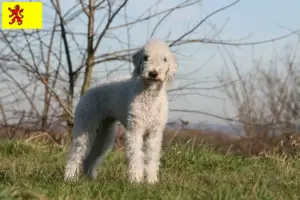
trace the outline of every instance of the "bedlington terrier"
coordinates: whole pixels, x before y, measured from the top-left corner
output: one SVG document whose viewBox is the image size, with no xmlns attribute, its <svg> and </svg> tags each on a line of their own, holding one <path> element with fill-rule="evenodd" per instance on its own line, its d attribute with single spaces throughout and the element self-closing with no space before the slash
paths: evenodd
<svg viewBox="0 0 300 200">
<path fill-rule="evenodd" d="M 168 107 L 167 84 L 171 82 L 177 70 L 177 60 L 175 56 L 171 51 L 166 43 L 157 39 L 153 39 L 148 41 L 146 45 L 135 53 L 132 57 L 134 68 L 130 79 L 102 84 L 96 87 L 90 89 L 83 95 L 78 104 L 75 111 L 74 126 L 72 132 L 72 140 L 69 154 L 65 170 L 65 180 L 70 180 L 77 177 L 81 166 L 82 166 L 84 175 L 92 178 L 96 178 L 96 167 L 103 159 L 106 153 L 113 145 L 116 137 L 115 124 L 117 120 L 122 123 L 126 129 L 125 138 L 125 149 L 128 162 L 128 174 L 130 182 L 138 183 L 145 180 L 149 183 L 154 183 L 158 181 L 158 174 L 160 162 L 160 156 L 163 131 L 168 118 Z"/>
</svg>

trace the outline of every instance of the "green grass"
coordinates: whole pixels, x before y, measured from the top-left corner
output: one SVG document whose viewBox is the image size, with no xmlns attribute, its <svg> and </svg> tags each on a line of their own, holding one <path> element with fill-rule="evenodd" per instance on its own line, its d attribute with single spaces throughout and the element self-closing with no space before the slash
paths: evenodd
<svg viewBox="0 0 300 200">
<path fill-rule="evenodd" d="M 172 200 L 209 199 L 231 200 L 256 199 L 274 199 L 279 200 L 300 199 L 300 156 L 286 158 L 277 156 L 271 154 L 263 158 L 250 158 L 219 154 L 204 146 L 194 149 L 187 145 L 183 146 L 175 145 L 164 151 L 160 176 L 160 183 L 153 185 L 142 184 L 136 185 L 128 183 L 126 176 L 126 161 L 122 152 L 110 152 L 101 166 L 96 180 L 86 180 L 82 177 L 78 182 L 68 183 L 63 182 L 63 172 L 66 153 L 65 148 L 41 145 L 16 141 L 0 141 L 0 199 L 103 199 L 116 200 L 125 199 L 131 200 L 148 199 L 168 199 Z"/>
</svg>

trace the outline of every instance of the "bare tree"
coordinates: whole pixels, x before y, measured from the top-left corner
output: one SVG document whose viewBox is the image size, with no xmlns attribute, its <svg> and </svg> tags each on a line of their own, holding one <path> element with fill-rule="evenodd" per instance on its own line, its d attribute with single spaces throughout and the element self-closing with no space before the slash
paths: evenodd
<svg viewBox="0 0 300 200">
<path fill-rule="evenodd" d="M 298 76 L 294 70 L 299 68 L 299 62 L 297 61 L 298 45 L 297 43 L 294 48 L 292 46 L 286 55 L 274 58 L 270 63 L 270 67 L 262 66 L 260 62 L 257 62 L 250 74 L 242 75 L 235 61 L 233 64 L 239 81 L 233 81 L 232 73 L 228 70 L 220 75 L 218 77 L 222 84 L 231 82 L 223 91 L 236 109 L 237 113 L 237 120 L 243 123 L 245 136 L 254 137 L 266 137 L 271 135 L 275 135 L 279 133 L 284 133 L 297 131 L 295 126 L 299 119 L 300 118 L 299 99 L 297 99 L 299 85 L 295 80 Z"/>
</svg>

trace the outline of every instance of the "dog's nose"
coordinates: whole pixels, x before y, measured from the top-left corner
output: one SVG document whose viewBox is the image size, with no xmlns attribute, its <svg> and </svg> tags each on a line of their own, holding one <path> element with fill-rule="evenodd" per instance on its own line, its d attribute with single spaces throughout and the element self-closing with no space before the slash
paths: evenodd
<svg viewBox="0 0 300 200">
<path fill-rule="evenodd" d="M 158 75 L 157 71 L 151 71 L 148 73 L 149 77 L 154 78 L 156 78 Z"/>
</svg>

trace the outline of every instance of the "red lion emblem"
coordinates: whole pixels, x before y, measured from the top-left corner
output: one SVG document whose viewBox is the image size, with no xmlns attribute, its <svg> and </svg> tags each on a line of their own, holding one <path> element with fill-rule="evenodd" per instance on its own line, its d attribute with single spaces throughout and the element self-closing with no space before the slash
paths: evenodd
<svg viewBox="0 0 300 200">
<path fill-rule="evenodd" d="M 10 25 L 14 24 L 16 21 L 17 20 L 18 25 L 21 25 L 23 21 L 22 18 L 25 17 L 21 14 L 24 10 L 25 9 L 20 9 L 20 6 L 19 5 L 15 5 L 14 9 L 8 8 L 9 11 L 11 11 L 11 15 L 9 15 L 10 18 L 13 17 L 11 21 L 12 22 L 9 22 Z"/>
</svg>

